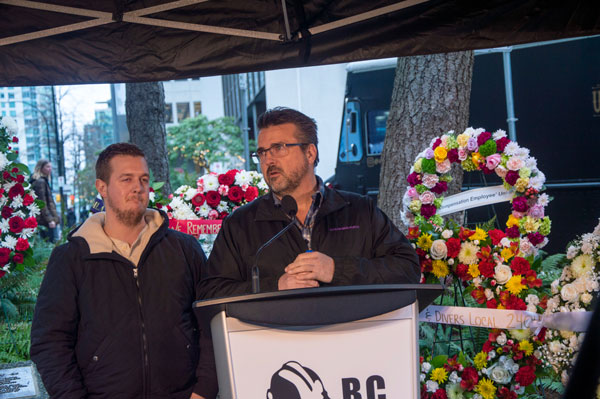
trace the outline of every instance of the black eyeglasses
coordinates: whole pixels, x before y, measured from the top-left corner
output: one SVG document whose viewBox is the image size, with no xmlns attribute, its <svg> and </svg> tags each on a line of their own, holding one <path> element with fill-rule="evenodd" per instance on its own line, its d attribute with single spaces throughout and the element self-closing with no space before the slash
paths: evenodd
<svg viewBox="0 0 600 399">
<path fill-rule="evenodd" d="M 255 152 L 251 154 L 253 162 L 257 164 L 264 160 L 267 154 L 270 153 L 272 157 L 276 158 L 280 158 L 286 156 L 289 151 L 288 147 L 308 145 L 310 143 L 274 143 L 268 148 L 264 149 L 260 148 Z"/>
</svg>

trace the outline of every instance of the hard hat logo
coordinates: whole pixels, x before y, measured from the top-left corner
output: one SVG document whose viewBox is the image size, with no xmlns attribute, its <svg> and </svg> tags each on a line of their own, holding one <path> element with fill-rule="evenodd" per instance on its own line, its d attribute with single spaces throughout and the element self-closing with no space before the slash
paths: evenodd
<svg viewBox="0 0 600 399">
<path fill-rule="evenodd" d="M 295 361 L 288 361 L 272 376 L 270 388 L 267 390 L 266 399 L 330 399 L 319 376 L 312 370 Z"/>
</svg>

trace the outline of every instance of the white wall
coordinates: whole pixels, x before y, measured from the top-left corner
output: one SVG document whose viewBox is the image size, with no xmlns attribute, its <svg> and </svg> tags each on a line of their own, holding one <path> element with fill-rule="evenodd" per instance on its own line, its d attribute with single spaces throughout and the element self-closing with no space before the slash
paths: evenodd
<svg viewBox="0 0 600 399">
<path fill-rule="evenodd" d="M 189 102 L 192 107 L 194 102 L 200 101 L 202 105 L 202 114 L 211 120 L 224 116 L 224 108 L 222 84 L 221 76 L 213 76 L 209 77 L 203 77 L 198 80 L 176 81 L 171 81 L 163 82 L 165 94 L 165 103 L 169 103 L 173 104 L 174 117 L 173 121 L 176 122 L 176 103 L 181 102 Z M 194 116 L 193 107 L 190 111 L 190 116 Z M 167 124 L 168 127 L 173 124 Z"/>
<path fill-rule="evenodd" d="M 318 127 L 319 149 L 320 162 L 316 169 L 317 174 L 325 180 L 335 173 L 336 164 L 346 79 L 345 63 L 332 65 L 269 71 L 265 72 L 267 108 L 282 106 L 293 108 L 315 119 Z"/>
</svg>

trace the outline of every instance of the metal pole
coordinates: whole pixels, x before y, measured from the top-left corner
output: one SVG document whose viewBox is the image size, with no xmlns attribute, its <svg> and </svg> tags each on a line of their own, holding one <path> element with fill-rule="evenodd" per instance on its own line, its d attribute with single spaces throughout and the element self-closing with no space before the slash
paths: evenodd
<svg viewBox="0 0 600 399">
<path fill-rule="evenodd" d="M 54 116 L 55 138 L 57 153 L 57 160 L 59 171 L 59 187 L 61 210 L 61 214 L 62 226 L 64 226 L 65 220 L 65 202 L 63 189 L 65 176 L 65 170 L 63 153 L 62 146 L 62 141 L 59 135 L 58 126 L 57 105 L 56 100 L 55 89 L 52 85 L 52 99 Z"/>
<path fill-rule="evenodd" d="M 512 79 L 511 61 L 510 54 L 513 48 L 509 47 L 502 52 L 503 56 L 503 61 L 505 86 L 506 100 L 507 114 L 508 130 L 509 128 L 508 136 L 511 141 L 517 141 L 516 128 L 515 122 L 518 120 L 515 116 L 514 109 L 514 101 Z"/>
<path fill-rule="evenodd" d="M 248 135 L 248 126 L 247 103 L 247 78 L 246 74 L 239 74 L 239 83 L 241 100 L 242 116 L 242 133 L 244 144 L 244 148 L 245 170 L 250 170 L 249 140 Z"/>
<path fill-rule="evenodd" d="M 117 143 L 121 141 L 119 128 L 117 118 L 116 99 L 116 95 L 115 84 L 111 84 L 110 86 L 111 92 L 111 96 L 110 105 L 112 113 L 113 125 L 113 137 L 114 143 Z"/>
</svg>

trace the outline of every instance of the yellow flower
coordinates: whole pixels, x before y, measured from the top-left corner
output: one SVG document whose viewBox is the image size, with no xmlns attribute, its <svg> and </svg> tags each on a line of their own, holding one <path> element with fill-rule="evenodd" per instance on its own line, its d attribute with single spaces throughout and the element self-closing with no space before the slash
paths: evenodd
<svg viewBox="0 0 600 399">
<path fill-rule="evenodd" d="M 432 242 L 432 237 L 430 234 L 424 233 L 418 238 L 417 242 L 417 246 L 425 251 L 427 251 L 431 248 Z"/>
<path fill-rule="evenodd" d="M 459 261 L 464 264 L 467 265 L 477 262 L 477 252 L 479 251 L 479 247 L 473 243 L 469 242 L 463 242 L 458 256 Z"/>
<path fill-rule="evenodd" d="M 434 260 L 432 263 L 432 272 L 435 276 L 439 278 L 447 276 L 449 272 L 449 270 L 446 262 L 442 260 Z"/>
<path fill-rule="evenodd" d="M 441 384 L 447 380 L 448 376 L 447 372 L 444 368 L 440 367 L 441 368 L 435 368 L 431 373 L 431 374 L 430 378 L 435 381 Z"/>
<path fill-rule="evenodd" d="M 528 340 L 524 340 L 519 343 L 519 350 L 524 351 L 526 356 L 530 356 L 533 352 L 533 346 Z"/>
<path fill-rule="evenodd" d="M 526 286 L 522 284 L 522 276 L 520 275 L 513 275 L 510 279 L 506 284 L 505 286 L 511 294 L 516 295 L 518 295 L 522 290 L 526 288 Z"/>
<path fill-rule="evenodd" d="M 462 133 L 464 134 L 459 134 L 456 139 L 460 147 L 466 147 L 468 142 L 469 136 L 468 134 Z"/>
<path fill-rule="evenodd" d="M 501 309 L 502 310 L 506 309 L 505 306 L 500 303 L 499 303 L 497 307 L 497 309 Z M 502 348 L 499 348 L 500 353 L 502 352 Z"/>
<path fill-rule="evenodd" d="M 482 157 L 480 153 L 479 152 L 475 152 L 470 156 L 472 156 L 472 160 L 475 165 L 478 165 L 480 162 Z"/>
<path fill-rule="evenodd" d="M 415 163 L 413 167 L 414 171 L 418 173 L 421 173 L 422 171 L 422 162 L 423 158 L 419 158 Z"/>
<path fill-rule="evenodd" d="M 484 399 L 492 399 L 495 397 L 495 393 L 497 389 L 494 385 L 492 381 L 486 378 L 482 378 L 476 386 L 475 391 L 479 393 L 483 398 Z"/>
<path fill-rule="evenodd" d="M 515 186 L 516 190 L 519 192 L 523 192 L 527 189 L 529 182 L 529 178 L 525 178 L 527 177 L 523 178 L 520 178 L 516 181 Z"/>
<path fill-rule="evenodd" d="M 527 216 L 523 224 L 523 227 L 527 233 L 529 233 L 536 232 L 539 228 L 541 223 L 533 218 L 529 216 Z"/>
<path fill-rule="evenodd" d="M 519 226 L 519 219 L 512 215 L 510 215 L 506 223 L 507 227 L 509 227 L 509 228 L 515 225 Z"/>
<path fill-rule="evenodd" d="M 571 271 L 575 278 L 581 277 L 587 274 L 592 272 L 594 270 L 595 262 L 592 256 L 587 254 L 583 254 L 574 258 L 571 265 Z"/>
<path fill-rule="evenodd" d="M 481 370 L 483 368 L 487 366 L 487 353 L 482 351 L 475 356 L 474 361 L 477 370 Z"/>
<path fill-rule="evenodd" d="M 475 240 L 481 240 L 479 241 L 486 239 L 488 235 L 484 230 L 478 227 L 476 227 L 475 233 L 468 238 L 472 241 Z"/>
<path fill-rule="evenodd" d="M 478 264 L 474 263 L 469 265 L 468 272 L 473 278 L 478 277 L 480 274 L 480 272 L 478 268 Z"/>
<path fill-rule="evenodd" d="M 503 261 L 507 261 L 514 256 L 514 255 L 513 251 L 509 248 L 503 248 L 501 251 L 501 257 L 505 260 Z"/>
<path fill-rule="evenodd" d="M 447 157 L 447 150 L 443 147 L 440 144 L 434 151 L 434 157 L 436 161 L 436 162 L 440 163 L 444 161 Z"/>
</svg>

